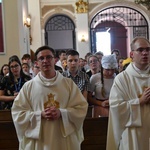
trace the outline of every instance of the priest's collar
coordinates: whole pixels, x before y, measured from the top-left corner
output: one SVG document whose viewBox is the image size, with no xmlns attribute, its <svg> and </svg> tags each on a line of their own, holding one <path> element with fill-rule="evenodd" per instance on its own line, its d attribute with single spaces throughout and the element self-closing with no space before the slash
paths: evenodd
<svg viewBox="0 0 150 150">
<path fill-rule="evenodd" d="M 146 74 L 150 73 L 150 67 L 148 66 L 146 70 L 141 70 L 135 66 L 134 62 L 133 65 L 133 66 L 136 71 L 141 74 Z"/>
<path fill-rule="evenodd" d="M 53 78 L 49 79 L 45 78 L 40 71 L 39 75 L 42 81 L 48 82 L 56 80 L 57 76 L 58 76 L 58 72 L 56 70 L 55 75 Z"/>
</svg>

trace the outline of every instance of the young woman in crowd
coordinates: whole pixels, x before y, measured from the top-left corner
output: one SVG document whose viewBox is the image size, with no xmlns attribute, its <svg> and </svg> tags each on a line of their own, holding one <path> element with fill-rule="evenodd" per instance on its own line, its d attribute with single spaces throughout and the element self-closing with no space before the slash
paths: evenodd
<svg viewBox="0 0 150 150">
<path fill-rule="evenodd" d="M 9 68 L 8 64 L 4 64 L 1 68 L 0 74 L 2 78 L 3 77 L 6 76 L 9 72 Z"/>
<path fill-rule="evenodd" d="M 90 70 L 85 73 L 90 77 L 95 74 L 100 72 L 100 62 L 99 58 L 95 55 L 90 55 L 88 58 L 88 63 Z"/>
<path fill-rule="evenodd" d="M 3 101 L 4 102 L 3 109 L 10 109 L 12 105 L 13 101 L 22 87 L 25 82 L 31 79 L 31 77 L 23 73 L 20 60 L 19 59 L 16 55 L 13 55 L 13 56 L 9 58 L 9 65 L 8 63 L 9 69 L 9 75 L 4 77 L 1 81 L 0 84 L 0 101 Z"/>
<path fill-rule="evenodd" d="M 117 60 L 115 55 L 109 55 L 107 56 L 103 56 L 102 59 L 101 63 L 102 67 L 101 68 L 101 72 L 96 74 L 92 75 L 90 79 L 90 83 L 91 91 L 89 92 L 88 99 L 90 104 L 94 105 L 95 114 L 93 115 L 96 117 L 100 115 L 98 109 L 101 107 L 97 107 L 95 106 L 100 106 L 106 108 L 107 112 L 105 115 L 106 117 L 108 114 L 109 100 L 109 96 L 110 90 L 112 86 L 115 75 L 115 70 L 118 66 Z"/>
</svg>

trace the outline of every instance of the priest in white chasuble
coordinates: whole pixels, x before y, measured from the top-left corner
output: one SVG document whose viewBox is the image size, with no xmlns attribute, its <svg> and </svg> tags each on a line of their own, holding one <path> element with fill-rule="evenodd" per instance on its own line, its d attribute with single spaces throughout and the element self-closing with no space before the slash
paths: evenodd
<svg viewBox="0 0 150 150">
<path fill-rule="evenodd" d="M 82 129 L 84 120 L 87 112 L 88 105 L 85 99 L 82 94 L 78 88 L 71 79 L 63 77 L 59 72 L 55 71 L 54 67 L 55 61 L 55 51 L 51 48 L 47 46 L 42 46 L 35 51 L 36 64 L 40 67 L 40 71 L 35 78 L 25 84 L 19 93 L 14 102 L 12 109 L 12 116 L 16 130 L 19 142 L 19 150 L 81 150 L 80 146 L 84 138 Z"/>
<path fill-rule="evenodd" d="M 131 44 L 131 56 L 133 60 L 126 69 L 126 70 L 118 74 L 115 78 L 114 83 L 111 90 L 109 99 L 110 107 L 109 122 L 108 126 L 107 143 L 107 150 L 150 150 L 150 63 L 150 42 L 146 39 L 142 37 L 136 37 Z"/>
</svg>

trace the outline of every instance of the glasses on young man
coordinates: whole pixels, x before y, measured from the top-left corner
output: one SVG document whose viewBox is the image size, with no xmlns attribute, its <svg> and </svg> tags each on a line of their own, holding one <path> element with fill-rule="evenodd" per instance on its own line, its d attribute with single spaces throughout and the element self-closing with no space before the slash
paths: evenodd
<svg viewBox="0 0 150 150">
<path fill-rule="evenodd" d="M 136 50 L 133 51 L 136 51 L 138 53 L 143 53 L 145 51 L 146 52 L 150 52 L 150 47 L 143 48 L 141 47 Z"/>
<path fill-rule="evenodd" d="M 47 61 L 51 61 L 54 57 L 50 55 L 46 55 L 48 56 L 43 57 L 45 56 L 40 56 L 37 60 L 41 62 L 43 62 L 46 58 Z"/>
</svg>

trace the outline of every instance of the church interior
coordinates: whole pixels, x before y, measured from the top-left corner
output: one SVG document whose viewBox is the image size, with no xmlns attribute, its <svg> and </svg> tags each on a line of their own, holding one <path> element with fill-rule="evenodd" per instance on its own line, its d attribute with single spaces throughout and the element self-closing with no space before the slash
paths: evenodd
<svg viewBox="0 0 150 150">
<path fill-rule="evenodd" d="M 121 53 L 122 57 L 126 58 L 130 57 L 130 44 L 133 38 L 137 36 L 142 36 L 150 40 L 150 0 L 1 0 L 0 7 L 0 59 L 1 60 L 0 67 L 4 64 L 7 64 L 10 56 L 16 55 L 21 59 L 24 54 L 30 54 L 33 60 L 34 54 L 38 47 L 45 45 L 53 47 L 56 51 L 65 50 L 75 50 L 79 52 L 81 58 L 85 58 L 86 53 L 95 53 L 101 51 L 105 54 L 110 54 L 112 49 L 119 49 Z M 83 126 L 85 138 L 81 146 L 81 150 L 106 150 L 108 117 L 104 117 L 101 115 L 98 117 L 93 117 L 93 107 L 89 107 L 88 113 Z M 18 142 L 10 111 L 5 110 L 0 112 L 0 150 L 18 150 Z M 105 33 L 105 35 L 101 35 L 101 40 L 99 40 L 100 33 Z M 108 39 L 104 38 L 108 34 Z M 104 39 L 103 43 L 100 42 Z"/>
</svg>

